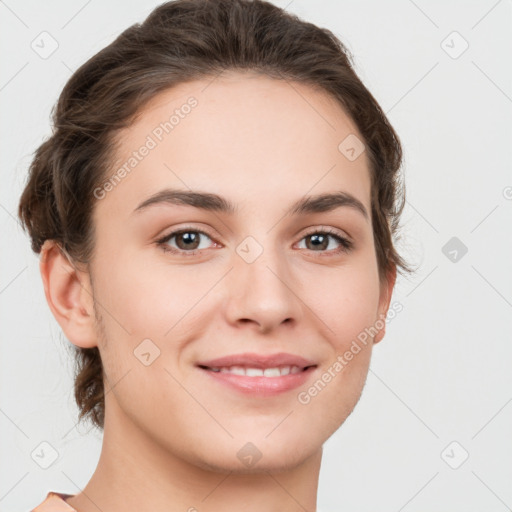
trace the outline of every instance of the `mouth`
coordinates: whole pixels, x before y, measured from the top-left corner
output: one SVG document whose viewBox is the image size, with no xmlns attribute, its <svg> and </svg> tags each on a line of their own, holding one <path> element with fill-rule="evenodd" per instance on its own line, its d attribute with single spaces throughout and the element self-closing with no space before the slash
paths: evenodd
<svg viewBox="0 0 512 512">
<path fill-rule="evenodd" d="M 197 365 L 202 369 L 211 371 L 217 373 L 221 373 L 251 377 L 259 377 L 274 378 L 289 375 L 294 375 L 306 371 L 310 368 L 316 367 L 316 365 L 312 365 L 304 367 L 300 367 L 295 365 L 287 365 L 263 368 L 259 367 L 250 367 L 234 365 L 235 366 L 212 367 Z"/>
<path fill-rule="evenodd" d="M 213 381 L 226 385 L 237 392 L 259 396 L 270 396 L 285 392 L 304 384 L 310 377 L 318 366 L 314 362 L 298 356 L 280 353 L 272 355 L 244 354 L 229 356 L 199 363 L 196 366 Z"/>
</svg>

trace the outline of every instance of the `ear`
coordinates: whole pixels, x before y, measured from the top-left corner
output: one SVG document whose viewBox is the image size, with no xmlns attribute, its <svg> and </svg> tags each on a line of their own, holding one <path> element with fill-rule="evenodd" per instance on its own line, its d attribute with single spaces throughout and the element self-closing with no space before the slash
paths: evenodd
<svg viewBox="0 0 512 512">
<path fill-rule="evenodd" d="M 386 319 L 394 287 L 396 282 L 397 270 L 394 264 L 387 272 L 385 281 L 380 283 L 380 296 L 378 312 L 379 318 L 378 323 L 383 325 L 375 336 L 373 343 L 375 344 L 381 341 L 385 337 L 386 323 Z"/>
<path fill-rule="evenodd" d="M 95 328 L 95 319 L 92 295 L 92 289 L 88 273 L 79 271 L 55 241 L 51 240 L 46 240 L 41 249 L 40 268 L 46 299 L 53 314 L 68 340 L 78 347 L 85 348 L 91 348 L 97 345 L 97 338 Z"/>
</svg>

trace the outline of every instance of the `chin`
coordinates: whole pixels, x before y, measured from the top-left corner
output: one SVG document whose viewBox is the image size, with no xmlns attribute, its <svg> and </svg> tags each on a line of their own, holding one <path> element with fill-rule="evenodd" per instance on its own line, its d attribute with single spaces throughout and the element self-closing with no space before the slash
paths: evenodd
<svg viewBox="0 0 512 512">
<path fill-rule="evenodd" d="M 253 436 L 254 441 L 246 440 L 241 441 L 239 436 L 226 442 L 215 442 L 216 449 L 205 447 L 201 453 L 195 453 L 193 463 L 204 470 L 222 473 L 249 474 L 255 474 L 271 472 L 275 473 L 284 472 L 299 466 L 322 449 L 322 443 L 320 438 L 316 444 L 310 434 L 304 433 L 303 440 L 296 438 L 288 438 L 288 442 L 284 442 L 283 438 L 276 436 L 274 440 L 270 438 L 265 439 L 264 435 Z M 252 439 L 248 435 L 245 439 Z"/>
</svg>

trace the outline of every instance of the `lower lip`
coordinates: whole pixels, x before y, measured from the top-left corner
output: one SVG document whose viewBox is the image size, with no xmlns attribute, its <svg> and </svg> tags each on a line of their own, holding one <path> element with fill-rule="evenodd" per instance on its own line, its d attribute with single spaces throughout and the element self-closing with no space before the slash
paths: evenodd
<svg viewBox="0 0 512 512">
<path fill-rule="evenodd" d="M 312 374 L 316 367 L 312 367 L 295 374 L 290 374 L 278 377 L 251 376 L 238 375 L 229 373 L 215 372 L 211 370 L 200 368 L 201 371 L 205 372 L 213 379 L 243 393 L 254 395 L 269 396 L 273 396 L 296 388 L 304 384 Z"/>
</svg>

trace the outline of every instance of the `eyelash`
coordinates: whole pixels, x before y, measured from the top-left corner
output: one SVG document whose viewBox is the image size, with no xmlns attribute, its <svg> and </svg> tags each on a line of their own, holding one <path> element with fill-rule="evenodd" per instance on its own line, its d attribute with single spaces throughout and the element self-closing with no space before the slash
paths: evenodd
<svg viewBox="0 0 512 512">
<path fill-rule="evenodd" d="M 168 242 L 174 237 L 181 234 L 192 232 L 204 235 L 211 239 L 213 238 L 206 232 L 196 228 L 190 227 L 186 227 L 172 232 L 157 240 L 156 243 L 164 252 L 187 256 L 188 257 L 197 255 L 203 249 L 197 249 L 190 251 L 186 251 L 170 247 L 167 242 Z M 351 251 L 353 247 L 353 242 L 341 236 L 336 232 L 329 228 L 320 229 L 316 228 L 306 233 L 300 240 L 316 234 L 329 235 L 338 241 L 341 247 L 335 250 L 327 251 L 313 251 L 311 252 L 328 253 L 325 255 L 320 257 L 328 257 L 340 254 L 341 253 L 347 253 Z"/>
</svg>

